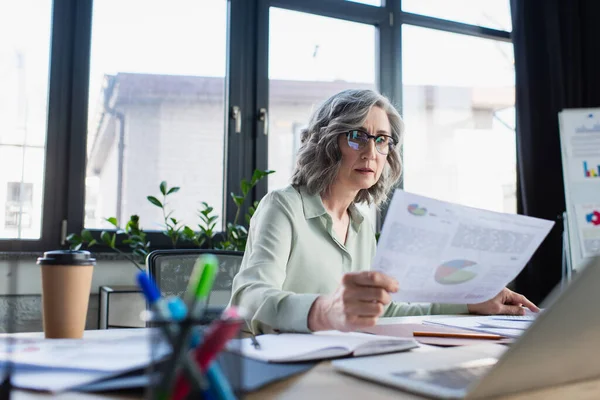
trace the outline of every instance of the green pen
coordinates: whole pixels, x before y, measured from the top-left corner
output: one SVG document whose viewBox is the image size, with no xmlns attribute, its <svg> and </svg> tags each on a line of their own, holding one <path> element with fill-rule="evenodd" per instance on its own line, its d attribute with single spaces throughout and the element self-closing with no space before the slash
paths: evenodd
<svg viewBox="0 0 600 400">
<path fill-rule="evenodd" d="M 199 257 L 194 272 L 194 282 L 192 282 L 192 278 L 190 278 L 190 283 L 188 287 L 188 291 L 194 298 L 192 302 L 191 313 L 191 317 L 195 319 L 200 319 L 204 312 L 208 297 L 210 293 L 219 269 L 219 263 L 217 257 L 211 254 L 206 254 Z M 193 287 L 192 291 L 189 290 Z"/>
</svg>

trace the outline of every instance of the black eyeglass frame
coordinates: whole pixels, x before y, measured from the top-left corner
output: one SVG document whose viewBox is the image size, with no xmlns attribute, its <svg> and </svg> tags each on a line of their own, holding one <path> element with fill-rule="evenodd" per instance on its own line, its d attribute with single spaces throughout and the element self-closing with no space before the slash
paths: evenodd
<svg viewBox="0 0 600 400">
<path fill-rule="evenodd" d="M 378 152 L 383 155 L 388 155 L 393 149 L 397 144 L 395 140 L 392 136 L 383 134 L 377 135 L 371 135 L 367 132 L 363 130 L 359 129 L 353 129 L 343 133 L 346 135 L 348 144 L 353 150 L 358 151 L 361 149 L 354 149 L 350 142 L 350 135 L 354 132 L 359 132 L 363 134 L 368 138 L 366 144 L 371 137 L 374 141 L 375 147 Z M 380 137 L 385 137 L 389 139 L 388 148 L 388 152 L 383 154 L 377 145 L 377 139 Z"/>
</svg>

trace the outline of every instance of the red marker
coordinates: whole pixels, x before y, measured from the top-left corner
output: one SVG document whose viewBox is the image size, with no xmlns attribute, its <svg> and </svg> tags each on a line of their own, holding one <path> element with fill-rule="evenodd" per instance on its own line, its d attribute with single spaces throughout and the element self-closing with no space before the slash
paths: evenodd
<svg viewBox="0 0 600 400">
<path fill-rule="evenodd" d="M 235 308 L 231 307 L 225 311 L 220 319 L 213 322 L 207 329 L 202 342 L 195 351 L 194 358 L 202 373 L 205 373 L 211 363 L 225 346 L 228 341 L 236 336 L 244 321 L 239 315 Z M 180 400 L 185 399 L 189 392 L 190 388 L 189 382 L 180 374 L 176 380 L 174 388 L 174 392 L 171 398 L 173 400 Z"/>
</svg>

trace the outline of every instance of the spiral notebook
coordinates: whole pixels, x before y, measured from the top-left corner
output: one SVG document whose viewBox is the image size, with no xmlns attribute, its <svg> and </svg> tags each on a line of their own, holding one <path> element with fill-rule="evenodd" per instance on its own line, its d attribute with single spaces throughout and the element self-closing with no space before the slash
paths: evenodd
<svg viewBox="0 0 600 400">
<path fill-rule="evenodd" d="M 336 331 L 325 331 L 309 334 L 290 333 L 276 334 L 269 334 L 256 336 L 261 348 L 255 349 L 250 338 L 233 340 L 228 345 L 228 351 L 240 353 L 247 357 L 269 362 L 277 363 L 327 359 L 348 356 L 363 356 L 404 351 L 418 347 L 418 343 L 413 339 L 374 335 L 362 333 L 347 333 Z"/>
</svg>

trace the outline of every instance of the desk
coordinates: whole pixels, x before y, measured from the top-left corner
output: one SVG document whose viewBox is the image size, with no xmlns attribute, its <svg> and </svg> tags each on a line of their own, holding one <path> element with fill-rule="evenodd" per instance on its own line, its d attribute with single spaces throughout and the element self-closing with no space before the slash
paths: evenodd
<svg viewBox="0 0 600 400">
<path fill-rule="evenodd" d="M 276 399 L 292 400 L 297 399 L 318 399 L 325 398 L 329 400 L 342 399 L 354 399 L 385 400 L 383 399 L 406 400 L 424 399 L 422 397 L 336 372 L 331 366 L 330 362 L 322 362 L 314 368 L 305 373 L 271 385 L 245 397 L 249 400 Z M 569 399 L 596 400 L 600 398 L 600 379 L 583 382 L 502 397 L 506 400 L 560 400 Z M 10 400 L 45 400 L 51 398 L 57 398 L 61 400 L 122 400 L 143 399 L 142 395 L 123 393 L 99 394 L 66 393 L 55 396 L 18 390 Z M 422 321 L 424 317 L 402 317 L 398 318 L 381 319 L 381 324 L 398 323 L 417 323 Z"/>
<path fill-rule="evenodd" d="M 324 362 L 305 374 L 274 384 L 247 396 L 247 400 L 280 399 L 290 400 L 299 399 L 318 399 L 325 398 L 329 400 L 341 399 L 398 400 L 407 400 L 424 399 L 421 397 L 335 372 L 328 362 Z M 501 398 L 507 400 L 562 400 L 566 399 L 593 400 L 600 398 L 600 379 L 520 394 Z M 19 390 L 12 396 L 10 400 L 46 400 L 52 398 L 63 400 L 124 400 L 143 399 L 141 395 L 113 394 L 97 394 L 67 393 L 56 396 L 28 392 Z"/>
</svg>

